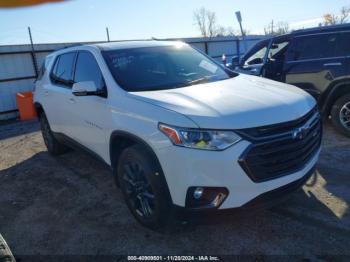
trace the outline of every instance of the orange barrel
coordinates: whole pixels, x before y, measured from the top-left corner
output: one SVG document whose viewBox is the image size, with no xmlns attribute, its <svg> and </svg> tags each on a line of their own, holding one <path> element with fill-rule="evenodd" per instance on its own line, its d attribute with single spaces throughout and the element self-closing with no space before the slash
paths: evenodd
<svg viewBox="0 0 350 262">
<path fill-rule="evenodd" d="M 17 105 L 19 110 L 20 115 L 20 119 L 21 121 L 25 120 L 29 120 L 33 119 L 37 117 L 36 111 L 33 102 L 33 96 L 32 92 L 20 92 L 22 93 L 17 93 L 16 96 Z"/>
</svg>

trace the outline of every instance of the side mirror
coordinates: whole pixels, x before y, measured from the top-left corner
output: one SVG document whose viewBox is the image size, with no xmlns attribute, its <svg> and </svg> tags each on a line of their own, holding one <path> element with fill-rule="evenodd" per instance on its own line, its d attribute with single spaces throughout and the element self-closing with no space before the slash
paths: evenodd
<svg viewBox="0 0 350 262">
<path fill-rule="evenodd" d="M 83 96 L 96 95 L 100 95 L 101 92 L 98 89 L 94 81 L 85 81 L 83 82 L 78 82 L 73 84 L 72 89 L 72 93 L 76 96 Z"/>
</svg>

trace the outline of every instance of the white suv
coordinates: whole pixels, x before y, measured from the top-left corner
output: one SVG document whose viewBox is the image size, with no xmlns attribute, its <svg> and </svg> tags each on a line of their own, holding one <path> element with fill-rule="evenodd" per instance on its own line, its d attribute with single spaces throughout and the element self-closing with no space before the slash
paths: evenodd
<svg viewBox="0 0 350 262">
<path fill-rule="evenodd" d="M 78 146 L 97 156 L 110 166 L 132 214 L 144 225 L 154 228 L 165 224 L 175 209 L 198 211 L 254 206 L 277 199 L 302 185 L 312 173 L 320 151 L 322 127 L 315 101 L 311 96 L 296 87 L 253 76 L 240 75 L 222 67 L 210 58 L 186 44 L 178 42 L 144 41 L 135 41 L 78 46 L 60 50 L 48 55 L 35 85 L 35 105 L 40 119 L 44 141 L 50 153 L 54 155 L 65 152 L 68 147 Z"/>
</svg>

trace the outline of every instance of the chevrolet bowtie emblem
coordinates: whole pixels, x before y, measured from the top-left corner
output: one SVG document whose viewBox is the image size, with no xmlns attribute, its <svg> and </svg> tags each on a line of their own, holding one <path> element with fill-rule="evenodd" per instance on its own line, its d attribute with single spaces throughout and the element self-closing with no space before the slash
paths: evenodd
<svg viewBox="0 0 350 262">
<path fill-rule="evenodd" d="M 301 140 L 304 139 L 307 134 L 309 130 L 309 127 L 307 126 L 302 127 L 298 128 L 293 131 L 292 136 L 293 139 L 297 139 Z"/>
</svg>

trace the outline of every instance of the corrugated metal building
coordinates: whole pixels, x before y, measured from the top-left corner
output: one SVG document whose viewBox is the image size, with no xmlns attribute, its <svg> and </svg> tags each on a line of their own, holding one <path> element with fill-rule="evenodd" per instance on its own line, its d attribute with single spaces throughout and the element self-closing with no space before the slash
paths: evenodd
<svg viewBox="0 0 350 262">
<path fill-rule="evenodd" d="M 15 118 L 18 114 L 16 102 L 16 93 L 33 90 L 33 84 L 43 60 L 47 54 L 55 50 L 69 46 L 76 43 L 60 43 L 58 44 L 36 44 L 32 47 L 31 45 L 0 46 L 0 120 Z M 244 44 L 236 37 L 229 37 L 201 38 L 167 39 L 164 40 L 180 40 L 188 43 L 216 59 L 220 60 L 223 53 L 229 58 L 239 53 L 241 55 L 254 44 L 264 38 L 260 36 L 248 36 Z"/>
</svg>

